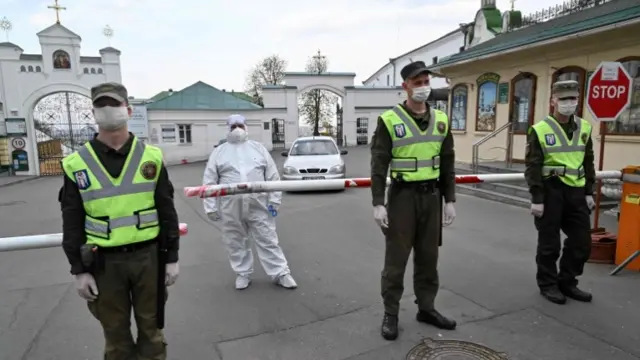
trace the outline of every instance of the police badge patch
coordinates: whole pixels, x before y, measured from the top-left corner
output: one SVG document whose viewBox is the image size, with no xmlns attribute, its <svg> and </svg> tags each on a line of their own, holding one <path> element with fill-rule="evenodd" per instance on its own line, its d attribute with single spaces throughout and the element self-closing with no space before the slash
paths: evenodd
<svg viewBox="0 0 640 360">
<path fill-rule="evenodd" d="M 91 185 L 91 183 L 87 170 L 81 170 L 73 173 L 77 187 L 81 190 L 87 190 Z"/>
<path fill-rule="evenodd" d="M 588 141 L 588 135 L 587 133 L 583 133 L 581 136 L 582 141 L 585 145 Z"/>
<path fill-rule="evenodd" d="M 437 129 L 440 134 L 444 134 L 445 130 L 445 123 L 441 122 L 438 122 L 437 127 Z"/>
<path fill-rule="evenodd" d="M 546 133 L 545 138 L 546 145 L 551 146 L 555 145 L 556 143 L 556 141 L 555 134 L 547 134 Z"/>
<path fill-rule="evenodd" d="M 141 174 L 145 180 L 152 180 L 156 177 L 157 173 L 157 167 L 155 163 L 151 161 L 146 161 L 148 162 L 143 163 L 140 169 Z"/>
<path fill-rule="evenodd" d="M 406 132 L 404 124 L 397 124 L 399 125 L 394 125 L 394 130 L 396 137 L 400 138 L 404 138 L 402 137 L 406 136 Z"/>
</svg>

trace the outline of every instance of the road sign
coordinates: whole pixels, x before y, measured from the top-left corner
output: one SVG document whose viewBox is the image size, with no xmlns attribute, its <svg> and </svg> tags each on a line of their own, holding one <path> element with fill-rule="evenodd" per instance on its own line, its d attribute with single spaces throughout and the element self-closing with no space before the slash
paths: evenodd
<svg viewBox="0 0 640 360">
<path fill-rule="evenodd" d="M 18 138 L 13 138 L 11 141 L 12 147 L 17 150 L 21 150 L 25 148 L 26 146 L 26 142 L 23 138 L 17 137 Z"/>
<path fill-rule="evenodd" d="M 630 104 L 632 95 L 631 90 L 633 80 L 621 63 L 617 62 L 602 62 L 591 76 L 588 85 L 587 106 L 594 119 L 602 122 L 615 121 Z"/>
</svg>

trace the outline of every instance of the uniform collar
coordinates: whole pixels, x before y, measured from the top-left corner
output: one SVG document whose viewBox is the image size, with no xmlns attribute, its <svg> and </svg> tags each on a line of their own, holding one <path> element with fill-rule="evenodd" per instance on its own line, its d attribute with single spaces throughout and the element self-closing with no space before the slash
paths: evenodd
<svg viewBox="0 0 640 360">
<path fill-rule="evenodd" d="M 127 141 L 120 149 L 116 150 L 105 144 L 97 139 L 97 133 L 95 134 L 91 144 L 95 151 L 107 154 L 112 153 L 123 155 L 128 155 L 130 151 L 133 142 L 134 136 L 130 131 L 129 134 L 129 138 Z"/>
</svg>

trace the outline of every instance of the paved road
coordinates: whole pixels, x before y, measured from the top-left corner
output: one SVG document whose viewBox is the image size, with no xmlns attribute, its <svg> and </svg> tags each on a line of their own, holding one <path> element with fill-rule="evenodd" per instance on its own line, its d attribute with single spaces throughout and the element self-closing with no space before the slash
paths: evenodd
<svg viewBox="0 0 640 360">
<path fill-rule="evenodd" d="M 526 210 L 471 197 L 459 196 L 457 221 L 446 229 L 440 264 L 442 290 L 437 300 L 439 309 L 462 323 L 455 332 L 443 332 L 415 322 L 411 285 L 407 286 L 401 317 L 402 332 L 399 340 L 390 344 L 379 337 L 380 310 L 379 279 L 383 257 L 383 238 L 372 219 L 369 190 L 352 190 L 339 194 L 287 194 L 279 218 L 279 235 L 300 288 L 291 292 L 273 286 L 259 268 L 252 288 L 242 292 L 233 291 L 234 277 L 229 268 L 218 231 L 203 218 L 200 201 L 178 194 L 176 202 L 182 221 L 189 223 L 190 234 L 182 243 L 180 279 L 170 293 L 167 318 L 170 359 L 279 360 L 378 360 L 404 359 L 408 350 L 425 337 L 475 341 L 508 353 L 513 359 L 542 360 L 637 359 L 640 354 L 640 274 L 625 272 L 616 277 L 606 276 L 610 266 L 588 265 L 582 285 L 596 294 L 594 304 L 571 303 L 562 307 L 546 303 L 536 292 L 533 260 L 535 245 L 532 221 Z M 101 330 L 73 289 L 66 261 L 60 248 L 0 254 L 0 360 L 52 360 L 101 359 Z M 61 179 L 45 178 L 0 189 L 0 236 L 60 232 L 60 215 L 56 198 Z M 203 163 L 171 168 L 171 175 L 177 189 L 201 182 Z M 369 168 L 365 148 L 356 148 L 347 155 L 350 176 L 366 176 Z M 410 268 L 405 283 L 410 284 Z"/>
</svg>

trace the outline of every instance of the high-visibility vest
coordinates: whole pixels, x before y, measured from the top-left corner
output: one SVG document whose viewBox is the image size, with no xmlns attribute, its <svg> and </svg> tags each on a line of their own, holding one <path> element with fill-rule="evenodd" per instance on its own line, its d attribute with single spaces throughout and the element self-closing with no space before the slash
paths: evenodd
<svg viewBox="0 0 640 360">
<path fill-rule="evenodd" d="M 442 144 L 448 131 L 449 124 L 447 115 L 442 111 L 431 109 L 429 127 L 424 131 L 420 130 L 418 126 L 411 116 L 399 105 L 383 113 L 381 117 L 392 138 L 392 158 L 390 166 L 391 177 L 395 179 L 400 178 L 405 182 L 423 181 L 437 179 L 440 175 L 440 155 Z"/>
<path fill-rule="evenodd" d="M 62 165 L 66 175 L 76 183 L 80 192 L 86 213 L 85 230 L 88 244 L 94 244 L 100 247 L 113 247 L 142 242 L 154 239 L 159 235 L 159 221 L 154 196 L 157 181 L 163 161 L 162 151 L 154 146 L 146 145 L 135 138 L 119 178 L 114 178 L 106 171 L 89 142 L 77 151 L 63 159 Z"/>
<path fill-rule="evenodd" d="M 544 155 L 543 172 L 543 177 L 546 178 L 553 176 L 557 176 L 562 182 L 569 186 L 576 187 L 584 187 L 586 183 L 583 164 L 585 155 L 585 148 L 592 131 L 592 126 L 588 121 L 574 116 L 577 127 L 570 141 L 565 132 L 557 121 L 553 117 L 549 116 L 532 126 L 536 133 Z"/>
</svg>

